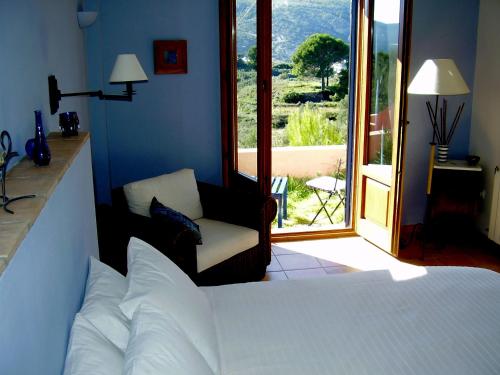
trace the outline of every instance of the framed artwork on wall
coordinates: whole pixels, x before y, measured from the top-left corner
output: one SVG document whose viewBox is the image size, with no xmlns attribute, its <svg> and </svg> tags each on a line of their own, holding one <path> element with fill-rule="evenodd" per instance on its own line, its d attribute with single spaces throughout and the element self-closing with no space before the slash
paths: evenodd
<svg viewBox="0 0 500 375">
<path fill-rule="evenodd" d="M 155 74 L 187 74 L 187 40 L 154 40 L 154 54 Z"/>
</svg>

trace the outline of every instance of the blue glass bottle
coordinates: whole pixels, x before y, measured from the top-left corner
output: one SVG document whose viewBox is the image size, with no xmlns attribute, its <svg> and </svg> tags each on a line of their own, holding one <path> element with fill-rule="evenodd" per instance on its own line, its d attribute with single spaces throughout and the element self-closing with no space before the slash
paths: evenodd
<svg viewBox="0 0 500 375">
<path fill-rule="evenodd" d="M 35 136 L 34 141 L 32 158 L 36 165 L 45 166 L 49 164 L 51 159 L 51 155 L 44 131 L 43 127 L 42 118 L 42 114 L 40 110 L 35 110 Z"/>
</svg>

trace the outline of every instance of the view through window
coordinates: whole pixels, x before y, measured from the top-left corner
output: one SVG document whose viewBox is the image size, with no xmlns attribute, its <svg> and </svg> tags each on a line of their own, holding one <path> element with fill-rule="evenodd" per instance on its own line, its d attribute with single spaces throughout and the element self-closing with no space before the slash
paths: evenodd
<svg viewBox="0 0 500 375">
<path fill-rule="evenodd" d="M 272 157 L 273 195 L 279 200 L 280 208 L 272 229 L 280 231 L 320 229 L 344 227 L 347 148 L 349 101 L 349 59 L 351 35 L 351 0 L 273 0 L 273 33 L 272 37 L 273 61 Z M 256 177 L 257 110 L 256 95 L 256 0 L 237 0 L 238 108 L 238 171 Z"/>
</svg>

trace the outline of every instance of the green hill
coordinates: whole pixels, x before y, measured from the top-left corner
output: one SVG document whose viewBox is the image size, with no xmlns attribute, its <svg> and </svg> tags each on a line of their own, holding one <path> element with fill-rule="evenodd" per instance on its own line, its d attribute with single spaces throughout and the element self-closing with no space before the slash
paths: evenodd
<svg viewBox="0 0 500 375">
<path fill-rule="evenodd" d="M 278 61 L 289 61 L 291 56 L 297 47 L 301 43 L 310 35 L 316 33 L 326 33 L 341 39 L 350 45 L 350 26 L 351 0 L 273 0 L 273 60 Z M 256 44 L 256 17 L 255 0 L 237 0 L 237 20 L 238 54 L 246 54 L 249 48 Z"/>
</svg>

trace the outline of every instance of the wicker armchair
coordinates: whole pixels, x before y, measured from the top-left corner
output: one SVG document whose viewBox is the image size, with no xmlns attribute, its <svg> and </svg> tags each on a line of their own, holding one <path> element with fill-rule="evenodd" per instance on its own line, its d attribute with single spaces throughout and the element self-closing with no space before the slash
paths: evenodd
<svg viewBox="0 0 500 375">
<path fill-rule="evenodd" d="M 262 280 L 271 259 L 270 236 L 269 227 L 276 214 L 277 208 L 275 200 L 250 193 L 209 184 L 201 182 L 197 182 L 204 218 L 219 221 L 253 229 L 259 232 L 259 241 L 257 245 L 247 249 L 205 270 L 198 272 L 197 247 L 190 236 L 185 235 L 186 232 L 173 227 L 159 227 L 159 223 L 148 217 L 135 214 L 129 211 L 123 188 L 114 189 L 112 193 L 112 206 L 98 206 L 98 229 L 101 260 L 124 274 L 126 273 L 126 249 L 131 235 L 149 243 L 171 259 L 198 285 L 215 285 Z"/>
</svg>

